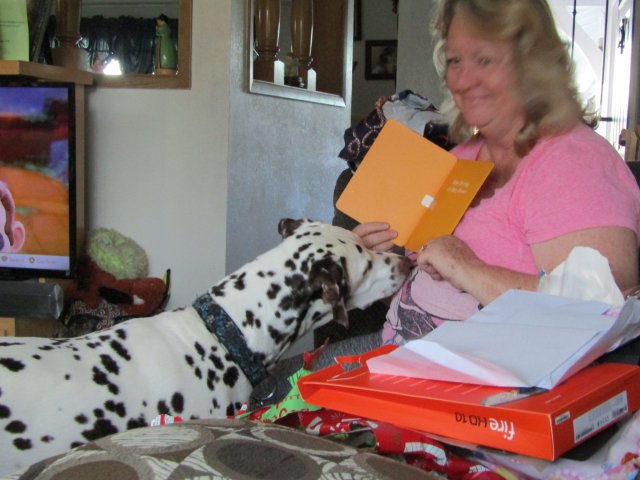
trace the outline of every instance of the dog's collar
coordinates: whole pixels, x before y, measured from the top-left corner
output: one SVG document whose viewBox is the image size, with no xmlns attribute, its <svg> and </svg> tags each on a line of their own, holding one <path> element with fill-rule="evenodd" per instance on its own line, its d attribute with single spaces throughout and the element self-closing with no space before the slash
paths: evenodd
<svg viewBox="0 0 640 480">
<path fill-rule="evenodd" d="M 214 334 L 226 349 L 234 361 L 244 373 L 252 385 L 254 387 L 268 376 L 263 364 L 249 347 L 246 342 L 243 334 L 224 309 L 214 301 L 213 297 L 209 294 L 203 294 L 192 305 L 203 320 L 208 330 Z"/>
</svg>

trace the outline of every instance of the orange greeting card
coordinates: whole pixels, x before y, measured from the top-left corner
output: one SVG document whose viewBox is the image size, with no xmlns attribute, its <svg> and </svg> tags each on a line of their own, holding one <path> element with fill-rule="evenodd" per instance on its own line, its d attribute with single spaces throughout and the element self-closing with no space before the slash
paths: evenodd
<svg viewBox="0 0 640 480">
<path fill-rule="evenodd" d="M 338 209 L 360 222 L 382 221 L 390 224 L 399 234 L 394 243 L 415 251 L 431 239 L 439 235 L 451 234 L 493 167 L 493 163 L 473 160 L 460 160 L 450 153 L 395 120 L 388 120 L 335 205 Z"/>
</svg>

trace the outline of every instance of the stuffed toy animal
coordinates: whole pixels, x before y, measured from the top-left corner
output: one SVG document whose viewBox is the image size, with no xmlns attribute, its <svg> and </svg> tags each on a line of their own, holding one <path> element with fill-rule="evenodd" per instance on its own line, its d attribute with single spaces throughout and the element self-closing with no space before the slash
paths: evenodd
<svg viewBox="0 0 640 480">
<path fill-rule="evenodd" d="M 77 280 L 68 286 L 65 293 L 65 309 L 54 336 L 61 338 L 76 336 L 107 328 L 129 318 L 150 316 L 162 311 L 169 297 L 170 281 L 170 270 L 166 271 L 164 279 L 148 277 L 148 260 L 144 249 L 133 240 L 113 230 L 105 229 L 97 229 L 87 236 L 86 253 L 79 260 Z"/>
<path fill-rule="evenodd" d="M 148 276 L 148 258 L 143 248 L 136 242 L 132 239 L 123 235 L 116 230 L 104 228 L 100 228 L 89 232 L 87 239 L 86 248 L 87 254 L 97 265 L 101 269 L 111 274 L 117 279 L 130 278 L 128 279 L 142 278 Z"/>
</svg>

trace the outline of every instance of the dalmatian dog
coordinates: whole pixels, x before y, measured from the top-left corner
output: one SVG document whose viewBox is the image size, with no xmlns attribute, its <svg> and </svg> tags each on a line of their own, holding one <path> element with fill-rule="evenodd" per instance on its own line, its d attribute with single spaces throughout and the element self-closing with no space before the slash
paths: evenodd
<svg viewBox="0 0 640 480">
<path fill-rule="evenodd" d="M 253 387 L 267 376 L 268 371 L 294 342 L 308 331 L 333 319 L 343 323 L 347 321 L 347 309 L 364 307 L 395 292 L 409 273 L 412 264 L 405 257 L 366 249 L 357 235 L 347 230 L 316 221 L 283 219 L 278 225 L 283 242 L 223 279 L 188 307 L 150 317 L 132 319 L 104 330 L 69 339 L 0 337 L 0 475 L 15 471 L 89 441 L 130 428 L 146 426 L 161 414 L 180 416 L 185 419 L 233 416 L 248 399 Z"/>
</svg>

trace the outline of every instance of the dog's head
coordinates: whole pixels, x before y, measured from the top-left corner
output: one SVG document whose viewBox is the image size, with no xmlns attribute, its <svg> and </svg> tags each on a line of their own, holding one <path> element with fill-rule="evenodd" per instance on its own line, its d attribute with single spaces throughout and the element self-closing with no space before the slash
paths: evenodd
<svg viewBox="0 0 640 480">
<path fill-rule="evenodd" d="M 285 243 L 289 243 L 294 250 L 289 267 L 294 271 L 308 274 L 306 290 L 311 297 L 315 296 L 331 308 L 332 318 L 346 327 L 348 322 L 347 311 L 354 308 L 364 308 L 377 300 L 390 296 L 399 288 L 411 269 L 411 263 L 406 257 L 386 252 L 376 252 L 366 248 L 360 238 L 350 231 L 339 227 L 306 219 L 282 219 L 277 228 Z M 319 314 L 316 308 L 311 314 Z"/>
<path fill-rule="evenodd" d="M 342 228 L 315 221 L 283 219 L 279 224 L 279 231 L 283 237 L 283 241 L 213 286 L 210 293 L 241 329 L 249 347 L 267 365 L 272 364 L 299 338 L 309 331 L 334 319 L 347 327 L 347 310 L 355 308 L 363 308 L 377 300 L 390 296 L 399 288 L 411 269 L 411 262 L 405 257 L 396 254 L 375 252 L 366 248 L 358 236 Z"/>
</svg>

